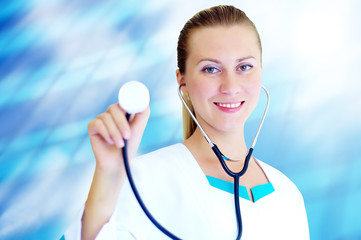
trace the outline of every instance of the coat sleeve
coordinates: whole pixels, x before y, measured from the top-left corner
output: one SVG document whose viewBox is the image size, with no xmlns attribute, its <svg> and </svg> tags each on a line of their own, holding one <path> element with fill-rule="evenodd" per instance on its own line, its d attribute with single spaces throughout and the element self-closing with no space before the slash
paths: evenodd
<svg viewBox="0 0 361 240">
<path fill-rule="evenodd" d="M 111 240 L 116 239 L 133 240 L 135 239 L 131 233 L 126 229 L 121 227 L 117 227 L 115 221 L 115 214 L 113 214 L 109 221 L 105 224 L 103 226 L 98 234 L 96 238 L 96 240 Z M 82 206 L 82 207 L 78 212 L 73 222 L 69 227 L 64 234 L 65 240 L 81 240 L 81 220 L 84 210 L 84 206 Z"/>
</svg>

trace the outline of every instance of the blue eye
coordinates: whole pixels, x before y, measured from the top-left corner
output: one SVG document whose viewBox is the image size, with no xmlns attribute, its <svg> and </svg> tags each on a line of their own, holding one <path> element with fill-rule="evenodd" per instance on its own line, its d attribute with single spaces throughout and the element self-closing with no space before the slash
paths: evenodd
<svg viewBox="0 0 361 240">
<path fill-rule="evenodd" d="M 215 73 L 220 71 L 215 67 L 206 67 L 201 70 L 207 73 Z"/>
<path fill-rule="evenodd" d="M 238 68 L 242 71 L 246 71 L 253 67 L 252 65 L 248 64 L 244 65 L 242 65 Z"/>
</svg>

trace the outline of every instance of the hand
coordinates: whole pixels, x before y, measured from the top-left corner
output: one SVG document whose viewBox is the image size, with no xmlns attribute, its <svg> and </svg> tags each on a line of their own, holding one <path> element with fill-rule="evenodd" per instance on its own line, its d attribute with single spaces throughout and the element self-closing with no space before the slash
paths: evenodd
<svg viewBox="0 0 361 240">
<path fill-rule="evenodd" d="M 118 103 L 116 103 L 109 106 L 106 112 L 99 115 L 92 121 L 88 125 L 88 131 L 93 152 L 96 159 L 96 167 L 108 171 L 118 170 L 124 167 L 121 149 L 124 145 L 123 139 L 127 139 L 127 146 L 129 161 L 133 158 L 137 151 L 146 125 L 150 114 L 150 108 L 148 107 L 142 112 L 130 117 L 129 124 L 126 119 L 125 112 Z"/>
</svg>

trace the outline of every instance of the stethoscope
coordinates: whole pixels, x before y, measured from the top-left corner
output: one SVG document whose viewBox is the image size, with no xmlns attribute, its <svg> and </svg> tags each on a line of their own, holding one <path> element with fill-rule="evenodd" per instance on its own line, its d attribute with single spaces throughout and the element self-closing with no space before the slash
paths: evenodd
<svg viewBox="0 0 361 240">
<path fill-rule="evenodd" d="M 226 173 L 234 179 L 234 202 L 238 229 L 237 240 L 241 239 L 242 231 L 242 220 L 239 201 L 239 178 L 245 174 L 247 170 L 249 162 L 261 128 L 268 110 L 270 101 L 270 97 L 267 89 L 263 86 L 261 86 L 267 96 L 267 102 L 265 110 L 255 136 L 246 156 L 244 166 L 240 172 L 234 172 L 230 170 L 225 162 L 228 158 L 224 155 L 221 152 L 216 145 L 212 142 L 199 123 L 182 96 L 181 88 L 186 84 L 180 84 L 178 90 L 178 94 L 184 106 L 202 133 L 205 139 L 210 146 L 217 157 Z M 127 141 L 124 139 L 124 146 L 122 150 L 125 168 L 131 188 L 139 204 L 146 215 L 155 226 L 166 235 L 172 239 L 181 239 L 170 232 L 159 223 L 156 220 L 150 213 L 143 202 L 138 192 L 133 180 L 129 165 L 127 151 Z M 128 98 L 132 97 L 133 101 L 126 101 L 134 105 L 134 101 L 138 101 L 146 96 L 148 101 L 147 106 L 149 102 L 149 93 L 146 87 L 141 83 L 132 81 L 134 82 L 129 82 L 132 87 L 128 88 L 130 91 L 124 90 L 125 84 L 119 92 L 119 102 L 121 102 L 121 91 L 124 92 L 128 92 L 122 98 Z M 137 111 L 129 111 L 120 103 L 127 112 L 126 116 L 128 121 L 131 113 L 141 112 L 142 108 L 136 107 Z M 135 95 L 140 96 L 140 98 L 135 96 Z"/>
<path fill-rule="evenodd" d="M 205 139 L 210 146 L 217 157 L 226 173 L 234 179 L 234 198 L 235 208 L 237 220 L 238 229 L 237 240 L 241 238 L 242 232 L 242 221 L 240 208 L 239 201 L 239 178 L 244 175 L 248 168 L 249 161 L 252 155 L 253 150 L 257 140 L 260 130 L 262 126 L 269 107 L 270 98 L 269 94 L 267 90 L 264 86 L 261 86 L 265 92 L 267 96 L 267 104 L 259 126 L 250 148 L 249 147 L 248 153 L 245 159 L 244 166 L 240 172 L 234 172 L 229 169 L 224 160 L 230 160 L 226 156 L 221 153 L 216 144 L 213 143 L 205 132 L 188 106 L 185 101 L 181 92 L 181 88 L 186 84 L 181 84 L 178 89 L 178 94 L 183 104 L 194 121 L 202 133 Z"/>
</svg>

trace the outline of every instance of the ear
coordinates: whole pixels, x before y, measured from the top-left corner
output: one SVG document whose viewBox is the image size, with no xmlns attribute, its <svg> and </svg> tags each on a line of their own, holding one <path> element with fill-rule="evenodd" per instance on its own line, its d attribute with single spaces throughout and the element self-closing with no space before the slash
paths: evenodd
<svg viewBox="0 0 361 240">
<path fill-rule="evenodd" d="M 185 82 L 184 76 L 179 70 L 178 68 L 176 71 L 176 74 L 178 85 L 184 84 L 184 87 L 182 87 L 182 91 L 185 95 L 187 92 Z"/>
<path fill-rule="evenodd" d="M 184 75 L 180 73 L 180 71 L 178 68 L 176 71 L 176 74 L 178 85 L 180 85 L 186 82 L 184 80 Z"/>
</svg>

